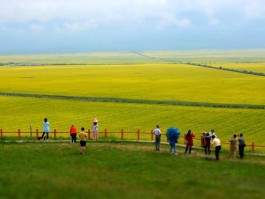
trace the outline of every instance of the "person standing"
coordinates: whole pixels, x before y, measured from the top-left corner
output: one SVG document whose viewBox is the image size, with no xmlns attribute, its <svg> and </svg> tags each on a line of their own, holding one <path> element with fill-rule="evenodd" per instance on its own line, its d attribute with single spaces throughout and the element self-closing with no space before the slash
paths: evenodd
<svg viewBox="0 0 265 199">
<path fill-rule="evenodd" d="M 99 130 L 98 124 L 98 120 L 95 118 L 93 121 L 92 129 L 93 137 L 94 140 L 98 140 L 98 128 Z"/>
<path fill-rule="evenodd" d="M 234 160 L 236 158 L 236 154 L 237 142 L 238 141 L 237 136 L 235 133 L 232 138 L 229 140 L 230 144 L 230 150 L 228 158 L 229 158 L 233 157 Z"/>
<path fill-rule="evenodd" d="M 174 127 L 170 127 L 172 128 L 167 129 L 166 135 L 169 143 L 170 145 L 170 153 L 173 153 L 172 150 L 174 150 L 174 153 L 176 155 L 177 155 L 177 151 L 176 146 L 177 140 L 178 140 L 180 135 L 180 131 L 176 128 Z"/>
<path fill-rule="evenodd" d="M 240 159 L 243 159 L 244 157 L 244 149 L 246 145 L 245 142 L 243 135 L 244 134 L 240 134 L 238 139 L 239 145 L 239 151 Z"/>
<path fill-rule="evenodd" d="M 186 144 L 185 155 L 187 152 L 189 148 L 189 154 L 191 154 L 191 152 L 193 144 L 193 140 L 195 136 L 195 134 L 190 131 L 192 130 L 188 130 L 188 132 L 185 136 L 185 140 Z"/>
<path fill-rule="evenodd" d="M 81 131 L 79 134 L 80 142 L 80 152 L 81 154 L 85 154 L 86 150 L 86 144 L 87 138 L 87 134 L 84 130 L 86 129 L 83 127 L 82 126 Z"/>
<path fill-rule="evenodd" d="M 45 137 L 44 137 L 46 133 L 46 142 L 48 140 L 49 136 L 50 129 L 50 125 L 47 118 L 44 118 L 43 127 L 43 133 L 41 137 L 41 139 L 44 139 L 45 141 Z"/>
<path fill-rule="evenodd" d="M 217 138 L 214 134 L 212 137 L 213 141 L 212 139 L 213 146 L 215 147 L 215 152 L 216 160 L 219 160 L 219 156 L 221 148 L 221 142 L 219 138 Z"/>
<path fill-rule="evenodd" d="M 210 155 L 210 150 L 211 142 L 211 138 L 209 134 L 210 133 L 206 133 L 205 140 L 205 144 L 204 149 L 205 147 L 205 155 L 208 155 L 206 154 Z"/>
<path fill-rule="evenodd" d="M 178 155 L 176 149 L 176 139 L 175 139 L 171 137 L 172 138 L 169 138 L 170 149 L 170 153 L 173 153 L 173 149 L 174 150 L 174 154 L 177 155 Z"/>
<path fill-rule="evenodd" d="M 161 132 L 158 124 L 157 127 L 152 131 L 154 135 L 155 133 L 155 147 L 157 148 L 154 148 L 158 151 L 160 151 L 160 147 L 161 137 Z"/>
<path fill-rule="evenodd" d="M 76 137 L 77 131 L 75 126 L 73 124 L 70 128 L 70 133 L 71 139 L 72 137 L 71 143 L 76 143 Z"/>
</svg>

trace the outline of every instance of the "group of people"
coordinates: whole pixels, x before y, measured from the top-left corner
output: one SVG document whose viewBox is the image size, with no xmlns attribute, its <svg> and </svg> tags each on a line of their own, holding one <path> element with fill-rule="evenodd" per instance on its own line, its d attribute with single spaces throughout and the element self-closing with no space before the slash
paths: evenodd
<svg viewBox="0 0 265 199">
<path fill-rule="evenodd" d="M 82 127 L 81 130 L 80 134 L 79 132 L 80 146 L 80 153 L 83 154 L 86 152 L 86 143 L 88 136 L 86 132 L 84 127 Z M 94 140 L 98 140 L 98 131 L 99 127 L 98 124 L 98 120 L 95 118 L 92 123 L 92 137 Z M 72 137 L 71 143 L 76 143 L 76 139 L 77 131 L 75 126 L 73 124 L 70 129 L 70 133 L 71 139 Z"/>
<path fill-rule="evenodd" d="M 219 156 L 221 149 L 221 142 L 219 138 L 218 138 L 215 133 L 213 128 L 210 132 L 203 132 L 201 138 L 201 145 L 204 149 L 205 155 L 210 155 L 211 151 L 210 148 L 214 146 L 215 155 L 215 159 L 218 160 L 220 159 Z M 243 159 L 244 157 L 244 147 L 246 146 L 243 134 L 238 135 L 234 134 L 232 138 L 228 141 L 230 141 L 230 150 L 228 158 L 232 158 L 230 157 L 236 158 L 236 154 L 237 144 L 238 142 L 238 147 L 240 158 Z M 191 154 L 192 150 L 193 142 L 194 137 L 195 139 L 195 134 L 190 130 L 188 130 L 187 134 L 184 135 L 184 144 L 186 145 L 184 154 L 188 154 L 187 153 Z M 158 124 L 155 129 L 152 131 L 155 136 L 155 150 L 160 151 L 161 134 L 162 134 Z M 175 139 L 168 139 L 168 141 L 170 145 L 170 153 L 173 153 L 177 155 L 176 146 L 177 140 Z"/>
<path fill-rule="evenodd" d="M 80 147 L 80 153 L 83 154 L 85 153 L 86 149 L 86 143 L 88 135 L 87 134 L 84 127 L 82 127 L 80 133 L 79 131 Z M 43 127 L 43 133 L 40 139 L 47 141 L 49 137 L 50 127 L 50 123 L 49 123 L 47 118 L 44 118 Z M 94 140 L 98 140 L 98 131 L 99 127 L 98 124 L 98 120 L 95 118 L 92 123 L 92 135 Z M 71 143 L 76 143 L 77 135 L 77 130 L 75 126 L 76 125 L 71 125 L 70 129 Z"/>
<path fill-rule="evenodd" d="M 205 150 L 205 155 L 210 155 L 211 149 L 210 151 L 211 146 L 215 146 L 215 154 L 216 160 L 219 160 L 219 156 L 221 148 L 221 142 L 219 138 L 218 139 L 215 133 L 213 128 L 209 133 L 203 132 L 201 138 L 201 145 Z M 237 144 L 238 142 L 238 147 L 240 158 L 243 159 L 244 157 L 244 147 L 246 146 L 243 134 L 238 135 L 234 134 L 232 138 L 229 140 L 230 144 L 230 150 L 228 158 L 236 158 Z M 195 138 L 195 134 L 190 130 L 188 130 L 187 134 L 184 135 L 184 143 L 186 146 L 185 150 L 185 154 L 192 152 L 193 140 Z M 86 149 L 86 141 L 88 136 L 83 126 L 79 134 L 80 142 L 80 153 L 85 153 Z M 162 134 L 158 124 L 154 130 L 152 131 L 155 136 L 155 150 L 160 151 L 161 134 Z M 44 118 L 43 125 L 43 133 L 40 139 L 48 140 L 49 136 L 50 128 L 50 124 L 47 118 Z M 98 120 L 95 118 L 92 123 L 92 135 L 94 140 L 98 140 Z M 170 137 L 168 141 L 170 145 L 170 153 L 173 153 L 177 155 L 176 144 L 178 139 Z M 73 124 L 70 128 L 71 143 L 76 143 L 77 135 L 77 129 Z"/>
<path fill-rule="evenodd" d="M 238 135 L 234 134 L 232 138 L 229 140 L 230 144 L 230 151 L 228 157 L 228 158 L 232 158 L 232 156 L 235 160 L 236 156 L 237 148 L 237 142 L 238 144 L 238 149 L 240 157 L 240 159 L 243 159 L 244 157 L 244 149 L 246 145 L 245 142 L 243 135 L 243 134 Z"/>
</svg>

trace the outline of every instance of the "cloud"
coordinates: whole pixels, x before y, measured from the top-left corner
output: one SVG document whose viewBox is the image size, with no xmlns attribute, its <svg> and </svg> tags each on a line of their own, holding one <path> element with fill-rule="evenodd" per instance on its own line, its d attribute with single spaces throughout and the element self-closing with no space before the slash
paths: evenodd
<svg viewBox="0 0 265 199">
<path fill-rule="evenodd" d="M 0 42 L 3 53 L 6 49 L 21 49 L 21 53 L 28 45 L 20 45 L 28 43 L 33 45 L 28 47 L 29 52 L 34 52 L 33 48 L 36 41 L 43 45 L 38 45 L 39 49 L 57 49 L 89 49 L 93 47 L 94 50 L 111 49 L 128 49 L 131 45 L 131 50 L 142 46 L 142 49 L 152 48 L 157 49 L 164 46 L 166 48 L 204 48 L 206 47 L 219 48 L 228 44 L 232 47 L 245 46 L 251 47 L 256 46 L 260 47 L 265 46 L 263 33 L 265 16 L 265 7 L 264 0 L 147 0 L 0 0 Z"/>
<path fill-rule="evenodd" d="M 43 26 L 38 24 L 31 24 L 30 26 L 29 24 L 29 29 L 33 31 L 39 31 L 43 30 Z"/>
<path fill-rule="evenodd" d="M 244 7 L 245 17 L 247 17 L 249 19 L 255 19 L 264 18 L 265 14 L 265 4 L 263 0 L 257 0 L 255 1 L 249 1 L 247 6 L 246 4 Z"/>
<path fill-rule="evenodd" d="M 12 23 L 23 24 L 33 23 L 37 26 L 37 23 L 44 23 L 65 24 L 60 26 L 69 29 L 83 29 L 79 27 L 99 27 L 112 24 L 126 27 L 133 26 L 142 26 L 146 24 L 155 27 L 164 28 L 169 26 L 184 27 L 189 26 L 201 18 L 207 18 L 208 24 L 213 25 L 224 22 L 225 16 L 230 16 L 230 19 L 238 20 L 243 17 L 251 20 L 265 17 L 265 5 L 263 0 L 201 0 L 95 0 L 20 0 L 0 0 L 0 25 L 8 24 Z"/>
</svg>

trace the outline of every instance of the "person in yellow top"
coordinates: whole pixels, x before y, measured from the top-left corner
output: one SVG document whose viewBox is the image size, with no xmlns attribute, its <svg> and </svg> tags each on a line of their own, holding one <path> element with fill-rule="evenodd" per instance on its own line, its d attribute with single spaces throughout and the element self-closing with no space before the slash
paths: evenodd
<svg viewBox="0 0 265 199">
<path fill-rule="evenodd" d="M 86 148 L 87 134 L 84 130 L 86 129 L 83 127 L 82 126 L 81 131 L 79 134 L 80 142 L 80 153 L 83 154 L 86 152 Z"/>
</svg>

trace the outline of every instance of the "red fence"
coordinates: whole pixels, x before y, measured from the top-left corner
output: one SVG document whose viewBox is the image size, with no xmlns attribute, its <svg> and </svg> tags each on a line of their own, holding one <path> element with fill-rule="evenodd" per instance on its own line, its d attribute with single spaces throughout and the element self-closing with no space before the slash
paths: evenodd
<svg viewBox="0 0 265 199">
<path fill-rule="evenodd" d="M 102 138 L 106 139 L 110 138 L 110 135 L 114 135 L 116 134 L 115 138 L 122 140 L 136 140 L 131 138 L 130 139 L 126 139 L 125 136 L 126 135 L 134 136 L 135 137 L 137 141 L 150 141 L 154 140 L 154 135 L 151 130 L 150 132 L 142 132 L 138 129 L 137 131 L 133 132 L 126 132 L 122 129 L 121 131 L 108 131 L 106 128 L 104 131 L 100 131 L 97 133 L 101 136 L 99 137 Z M 0 139 L 4 139 L 4 135 L 9 135 L 13 137 L 17 137 L 17 139 L 21 141 L 22 135 L 27 134 L 25 135 L 30 135 L 31 138 L 38 140 L 42 133 L 37 128 L 35 132 L 31 131 L 32 132 L 21 131 L 19 128 L 17 132 L 6 132 L 1 129 L 0 130 Z M 67 135 L 71 136 L 69 132 L 58 132 L 55 128 L 52 133 L 51 131 L 50 134 L 53 134 L 53 138 L 54 140 L 61 136 L 62 134 L 64 138 L 68 137 L 65 135 Z M 250 147 L 252 152 L 254 152 L 257 147 L 263 148 L 265 146 L 261 145 L 256 145 L 253 141 L 252 143 L 245 146 Z M 90 129 L 87 131 L 88 135 L 88 139 L 92 139 L 92 133 Z M 195 138 L 195 146 L 197 143 L 197 145 L 201 143 L 201 139 Z M 161 140 L 167 141 L 165 134 L 162 134 Z M 226 142 L 222 142 L 222 144 L 226 144 L 228 145 L 231 143 Z M 183 136 L 183 142 L 181 143 L 184 143 L 184 138 Z M 181 137 L 180 140 L 182 139 Z"/>
</svg>

